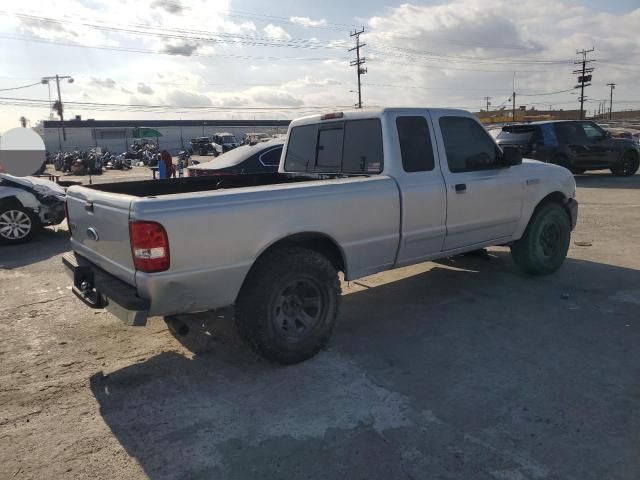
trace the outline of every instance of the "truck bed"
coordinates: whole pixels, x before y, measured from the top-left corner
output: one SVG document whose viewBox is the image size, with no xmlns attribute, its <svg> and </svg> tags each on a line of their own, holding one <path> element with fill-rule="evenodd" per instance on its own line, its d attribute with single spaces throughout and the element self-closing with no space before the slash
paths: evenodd
<svg viewBox="0 0 640 480">
<path fill-rule="evenodd" d="M 138 197 L 152 197 L 166 195 L 216 190 L 281 184 L 314 180 L 319 179 L 308 176 L 295 176 L 277 173 L 269 173 L 265 174 L 251 174 L 217 175 L 193 177 L 176 178 L 159 181 L 155 180 L 99 184 L 85 187 L 94 190 L 109 193 L 123 194 Z M 333 177 L 323 176 L 328 179 Z"/>
</svg>

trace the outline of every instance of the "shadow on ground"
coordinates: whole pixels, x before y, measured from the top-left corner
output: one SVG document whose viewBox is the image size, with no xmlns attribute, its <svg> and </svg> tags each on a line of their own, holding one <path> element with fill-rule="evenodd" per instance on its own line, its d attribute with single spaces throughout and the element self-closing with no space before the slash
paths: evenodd
<svg viewBox="0 0 640 480">
<path fill-rule="evenodd" d="M 29 243 L 14 245 L 0 245 L 0 269 L 13 269 L 36 263 L 70 250 L 69 233 L 66 229 L 55 229 L 52 227 L 48 227 L 39 232 Z"/>
<path fill-rule="evenodd" d="M 457 257 L 440 262 L 431 271 L 344 296 L 342 315 L 329 350 L 298 366 L 279 367 L 266 364 L 248 353 L 235 334 L 228 316 L 202 315 L 193 319 L 193 336 L 184 343 L 196 352 L 191 359 L 171 351 L 109 374 L 97 373 L 90 380 L 104 420 L 128 453 L 138 461 L 150 478 L 305 479 L 361 478 L 368 479 L 425 478 L 458 479 L 640 479 L 639 357 L 640 325 L 638 315 L 640 271 L 570 259 L 558 274 L 548 277 L 526 277 L 515 273 L 505 251 L 492 251 L 488 257 Z"/>
<path fill-rule="evenodd" d="M 629 177 L 616 177 L 609 173 L 603 171 L 601 172 L 590 172 L 583 174 L 574 176 L 578 188 L 601 188 L 636 189 L 640 188 L 640 173 Z"/>
</svg>

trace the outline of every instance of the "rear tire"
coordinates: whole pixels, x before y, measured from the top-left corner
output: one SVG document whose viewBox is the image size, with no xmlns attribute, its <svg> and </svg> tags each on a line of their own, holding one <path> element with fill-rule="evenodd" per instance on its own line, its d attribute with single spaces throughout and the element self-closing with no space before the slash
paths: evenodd
<svg viewBox="0 0 640 480">
<path fill-rule="evenodd" d="M 570 243 L 571 223 L 569 216 L 563 207 L 557 203 L 547 203 L 539 208 L 530 221 L 522 238 L 514 243 L 511 247 L 512 258 L 517 267 L 524 272 L 531 275 L 547 275 L 557 270 L 565 260 Z"/>
<path fill-rule="evenodd" d="M 612 175 L 618 176 L 625 177 L 634 175 L 637 172 L 640 165 L 640 160 L 638 155 L 632 151 L 624 153 L 619 164 L 616 166 L 611 168 Z"/>
<path fill-rule="evenodd" d="M 236 324 L 240 334 L 256 353 L 267 360 L 283 364 L 294 364 L 310 358 L 316 354 L 327 344 L 335 324 L 341 299 L 341 289 L 336 269 L 328 259 L 313 250 L 297 247 L 283 247 L 268 253 L 256 261 L 241 290 L 236 303 Z"/>
<path fill-rule="evenodd" d="M 29 242 L 40 229 L 40 222 L 34 213 L 26 209 L 16 202 L 5 202 L 0 205 L 0 244 L 11 245 Z"/>
</svg>

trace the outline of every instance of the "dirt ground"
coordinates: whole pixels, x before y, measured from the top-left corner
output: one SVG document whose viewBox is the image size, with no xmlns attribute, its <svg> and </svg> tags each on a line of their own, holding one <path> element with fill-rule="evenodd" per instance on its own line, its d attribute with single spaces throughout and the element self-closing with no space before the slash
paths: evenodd
<svg viewBox="0 0 640 480">
<path fill-rule="evenodd" d="M 48 229 L 31 244 L 0 249 L 0 479 L 98 478 L 103 479 L 402 479 L 592 480 L 640 479 L 640 175 L 625 180 L 598 173 L 577 177 L 580 215 L 567 262 L 557 274 L 539 279 L 517 274 L 505 248 L 490 249 L 489 256 L 465 256 L 379 274 L 344 286 L 343 308 L 330 347 L 310 361 L 291 367 L 270 366 L 251 355 L 236 336 L 229 313 L 203 314 L 191 319 L 192 331 L 186 338 L 174 338 L 159 317 L 143 328 L 125 327 L 107 312 L 89 310 L 73 297 L 59 257 L 68 249 L 67 228 Z"/>
</svg>

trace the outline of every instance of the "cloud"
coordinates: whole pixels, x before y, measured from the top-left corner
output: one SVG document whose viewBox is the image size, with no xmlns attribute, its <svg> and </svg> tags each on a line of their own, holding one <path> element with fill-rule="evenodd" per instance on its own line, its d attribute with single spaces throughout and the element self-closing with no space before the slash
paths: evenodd
<svg viewBox="0 0 640 480">
<path fill-rule="evenodd" d="M 310 19 L 312 18 L 306 17 L 293 16 L 289 18 L 291 22 L 301 25 L 305 27 L 311 27 L 326 26 L 327 24 L 326 19 L 314 20 Z"/>
<path fill-rule="evenodd" d="M 180 42 L 166 43 L 164 46 L 162 51 L 169 54 L 175 55 L 190 56 L 194 54 L 198 49 L 200 45 L 197 43 L 191 43 L 184 41 L 178 41 Z"/>
<path fill-rule="evenodd" d="M 182 15 L 182 14 L 186 8 L 179 0 L 154 0 L 151 4 L 151 8 L 159 8 L 171 14 L 178 15 Z"/>
<path fill-rule="evenodd" d="M 110 78 L 106 78 L 90 77 L 89 85 L 96 88 L 113 89 L 117 88 L 116 87 L 116 81 Z"/>
<path fill-rule="evenodd" d="M 137 92 L 144 95 L 151 95 L 155 92 L 154 91 L 150 86 L 140 82 L 137 86 Z"/>
<path fill-rule="evenodd" d="M 133 93 L 132 91 L 124 87 L 120 87 L 120 91 L 123 93 L 130 95 Z"/>
<path fill-rule="evenodd" d="M 250 103 L 250 99 L 246 96 L 242 95 L 231 94 L 229 95 L 224 95 L 219 98 L 218 105 L 224 107 L 239 107 L 246 106 Z"/>
<path fill-rule="evenodd" d="M 181 90 L 173 90 L 167 94 L 166 99 L 168 105 L 189 106 L 210 106 L 213 104 L 210 98 L 206 95 L 189 92 Z"/>
<path fill-rule="evenodd" d="M 317 79 L 312 77 L 308 75 L 302 78 L 287 82 L 282 87 L 289 88 L 294 88 L 317 87 L 326 87 L 338 85 L 343 83 L 333 78 Z"/>
<path fill-rule="evenodd" d="M 268 24 L 263 30 L 267 35 L 269 37 L 273 39 L 283 40 L 287 40 L 291 39 L 291 35 L 288 34 L 282 27 L 273 25 L 274 24 Z"/>
<path fill-rule="evenodd" d="M 296 107 L 304 105 L 304 101 L 284 91 L 265 88 L 263 87 L 257 87 L 249 90 L 251 98 L 256 102 L 272 106 L 289 106 Z"/>
<path fill-rule="evenodd" d="M 67 29 L 63 24 L 44 20 L 36 18 L 27 18 L 23 17 L 19 19 L 20 25 L 20 29 L 40 38 L 47 39 L 74 39 L 78 37 L 78 33 L 72 30 Z"/>
</svg>

